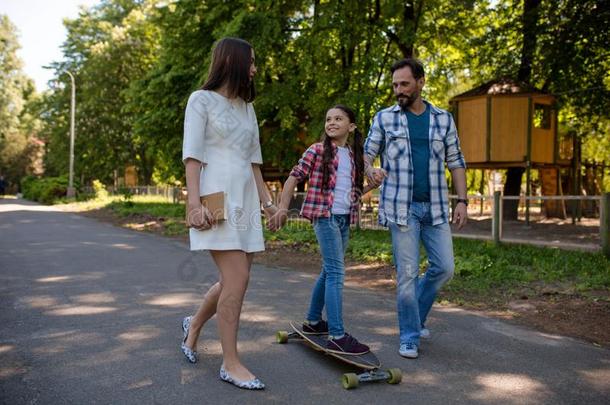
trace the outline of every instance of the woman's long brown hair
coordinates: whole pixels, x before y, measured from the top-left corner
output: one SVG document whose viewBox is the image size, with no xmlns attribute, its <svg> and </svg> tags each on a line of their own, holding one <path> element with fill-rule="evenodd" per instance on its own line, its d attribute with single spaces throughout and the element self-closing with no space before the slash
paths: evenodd
<svg viewBox="0 0 610 405">
<path fill-rule="evenodd" d="M 239 97 L 248 102 L 252 102 L 256 95 L 254 83 L 250 78 L 249 73 L 252 62 L 252 45 L 245 40 L 237 38 L 227 37 L 220 40 L 215 44 L 212 55 L 212 60 L 208 72 L 207 79 L 202 87 L 205 90 L 216 90 L 226 84 L 229 97 L 232 98 Z"/>
<path fill-rule="evenodd" d="M 352 150 L 353 152 L 356 176 L 355 181 L 355 186 L 359 195 L 362 195 L 364 178 L 363 139 L 362 134 L 358 128 L 356 128 L 353 137 Z M 322 168 L 323 176 L 322 189 L 327 190 L 334 157 L 333 149 L 330 137 L 324 132 L 323 139 L 323 153 Z M 354 112 L 348 107 L 339 103 L 330 109 L 341 109 L 347 115 L 350 122 L 356 124 L 356 117 Z"/>
</svg>

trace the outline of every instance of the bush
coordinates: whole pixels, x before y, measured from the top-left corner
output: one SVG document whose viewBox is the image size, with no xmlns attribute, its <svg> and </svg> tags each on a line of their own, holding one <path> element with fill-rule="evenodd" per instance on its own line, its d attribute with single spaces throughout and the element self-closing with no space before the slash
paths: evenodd
<svg viewBox="0 0 610 405">
<path fill-rule="evenodd" d="M 92 185 L 94 190 L 95 198 L 101 200 L 107 199 L 108 197 L 108 192 L 106 188 L 102 182 L 97 179 L 93 181 Z"/>
<path fill-rule="evenodd" d="M 28 176 L 21 181 L 21 185 L 24 197 L 27 199 L 39 202 L 45 204 L 52 204 L 57 200 L 65 196 L 67 192 L 68 182 L 67 176 L 54 177 L 38 178 L 32 176 Z"/>
<path fill-rule="evenodd" d="M 23 177 L 20 181 L 21 187 L 21 191 L 26 199 L 34 200 L 31 195 L 33 186 L 34 184 L 38 179 L 37 177 L 33 176 L 25 176 L 27 177 Z"/>
<path fill-rule="evenodd" d="M 123 202 L 126 207 L 132 207 L 134 206 L 133 197 L 134 195 L 130 188 L 126 187 L 120 187 L 119 192 L 123 198 Z"/>
</svg>

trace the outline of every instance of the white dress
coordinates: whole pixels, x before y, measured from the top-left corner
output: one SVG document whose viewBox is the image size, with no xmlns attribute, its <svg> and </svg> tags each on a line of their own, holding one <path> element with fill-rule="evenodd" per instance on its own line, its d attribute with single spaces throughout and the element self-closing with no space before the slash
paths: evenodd
<svg viewBox="0 0 610 405">
<path fill-rule="evenodd" d="M 262 160 L 257 119 L 252 104 L 240 100 L 231 100 L 213 91 L 199 90 L 191 94 L 186 109 L 184 126 L 183 159 L 192 158 L 204 163 L 200 178 L 200 194 L 204 195 L 220 191 L 225 192 L 227 219 L 218 223 L 214 228 L 202 231 L 190 229 L 190 250 L 241 250 L 247 252 L 265 251 L 261 220 L 260 202 L 253 174 L 251 163 L 262 164 Z"/>
</svg>

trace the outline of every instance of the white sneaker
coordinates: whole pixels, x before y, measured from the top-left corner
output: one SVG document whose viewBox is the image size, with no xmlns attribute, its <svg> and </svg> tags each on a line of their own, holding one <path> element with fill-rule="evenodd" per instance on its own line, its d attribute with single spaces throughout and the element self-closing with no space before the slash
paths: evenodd
<svg viewBox="0 0 610 405">
<path fill-rule="evenodd" d="M 422 328 L 420 331 L 420 338 L 426 339 L 430 339 L 431 338 L 431 334 L 429 329 L 425 328 Z"/>
<path fill-rule="evenodd" d="M 410 343 L 402 344 L 400 345 L 399 354 L 403 357 L 410 358 L 414 359 L 418 357 L 418 348 L 417 344 L 409 342 Z"/>
</svg>

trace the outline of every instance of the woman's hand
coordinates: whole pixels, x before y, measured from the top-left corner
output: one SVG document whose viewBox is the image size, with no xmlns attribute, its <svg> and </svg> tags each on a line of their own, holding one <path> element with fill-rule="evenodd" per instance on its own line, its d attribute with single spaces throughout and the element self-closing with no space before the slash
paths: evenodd
<svg viewBox="0 0 610 405">
<path fill-rule="evenodd" d="M 280 229 L 285 223 L 287 219 L 287 210 L 282 208 L 278 208 L 272 217 L 267 219 L 267 225 L 268 229 L 272 231 L 276 231 Z"/>
<path fill-rule="evenodd" d="M 216 221 L 212 214 L 207 208 L 200 204 L 188 204 L 187 207 L 186 223 L 188 227 L 191 227 L 199 231 L 210 229 L 216 222 Z"/>
<path fill-rule="evenodd" d="M 264 213 L 266 218 L 268 219 L 272 217 L 278 210 L 277 206 L 273 205 L 269 206 L 271 207 L 264 208 Z"/>
<path fill-rule="evenodd" d="M 266 208 L 263 208 L 264 214 L 267 221 L 268 224 L 269 222 L 273 216 L 277 213 L 278 209 L 277 206 L 273 205 L 270 206 Z"/>
</svg>

